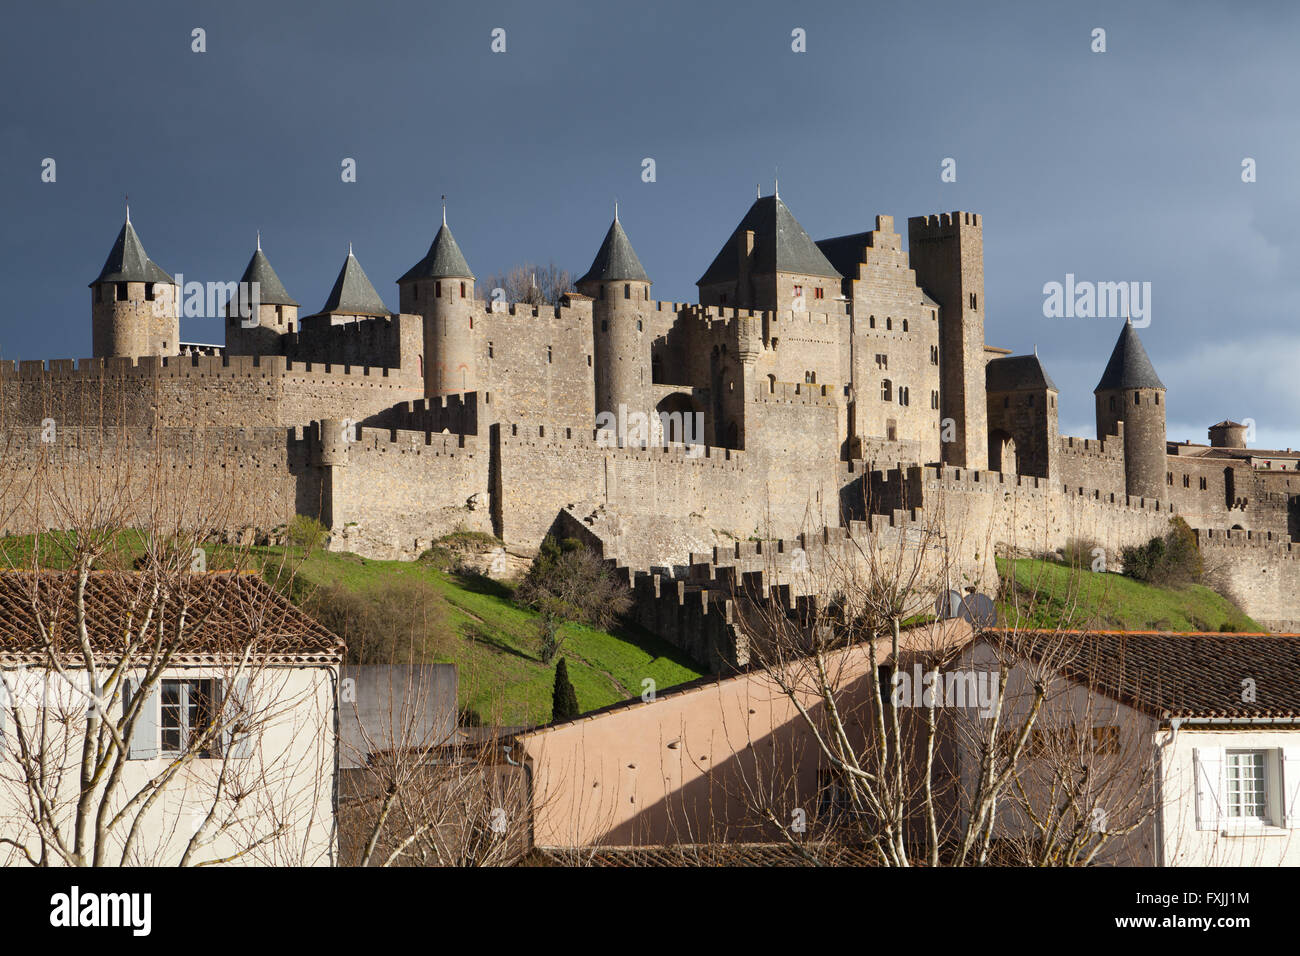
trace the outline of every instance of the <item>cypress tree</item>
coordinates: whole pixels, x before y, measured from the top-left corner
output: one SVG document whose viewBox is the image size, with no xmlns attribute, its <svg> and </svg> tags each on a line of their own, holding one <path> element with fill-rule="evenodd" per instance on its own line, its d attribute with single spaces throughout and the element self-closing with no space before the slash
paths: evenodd
<svg viewBox="0 0 1300 956">
<path fill-rule="evenodd" d="M 553 693 L 552 721 L 557 722 L 578 716 L 580 712 L 575 690 L 569 678 L 568 673 L 566 659 L 561 657 L 556 669 Z"/>
</svg>

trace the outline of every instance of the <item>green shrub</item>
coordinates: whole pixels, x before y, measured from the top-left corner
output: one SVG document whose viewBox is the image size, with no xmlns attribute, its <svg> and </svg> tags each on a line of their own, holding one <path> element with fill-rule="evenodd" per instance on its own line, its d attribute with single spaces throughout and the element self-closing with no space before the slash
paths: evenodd
<svg viewBox="0 0 1300 956">
<path fill-rule="evenodd" d="M 1194 532 L 1181 516 L 1170 520 L 1170 530 L 1162 537 L 1154 537 L 1146 544 L 1122 549 L 1121 555 L 1126 575 L 1140 581 L 1163 585 L 1197 583 L 1203 575 L 1203 563 Z"/>
<path fill-rule="evenodd" d="M 328 533 L 328 529 L 317 519 L 304 515 L 295 515 L 288 525 L 285 534 L 287 542 L 292 546 L 300 548 L 309 553 L 319 547 Z"/>
<path fill-rule="evenodd" d="M 454 638 L 444 598 L 431 582 L 415 577 L 401 577 L 386 583 L 363 595 L 339 585 L 320 587 L 305 602 L 305 610 L 346 642 L 348 662 L 357 664 L 426 663 L 446 656 Z"/>
<path fill-rule="evenodd" d="M 544 540 L 531 568 L 516 590 L 516 599 L 524 605 L 540 612 L 541 618 L 538 624 L 541 661 L 549 664 L 558 651 L 561 643 L 559 625 L 568 620 L 607 631 L 632 605 L 631 589 L 619 582 L 599 558 L 575 539 L 557 540 L 549 534 Z"/>
</svg>

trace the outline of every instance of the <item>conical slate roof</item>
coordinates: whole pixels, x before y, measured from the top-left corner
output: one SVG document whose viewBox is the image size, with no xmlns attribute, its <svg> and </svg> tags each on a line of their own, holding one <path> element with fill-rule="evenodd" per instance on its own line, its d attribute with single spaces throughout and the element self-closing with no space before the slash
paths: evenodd
<svg viewBox="0 0 1300 956">
<path fill-rule="evenodd" d="M 1164 389 L 1165 387 L 1158 377 L 1131 321 L 1126 320 L 1102 377 L 1094 391 L 1152 388 Z"/>
<path fill-rule="evenodd" d="M 734 280 L 738 277 L 736 247 L 737 238 L 744 232 L 753 230 L 755 240 L 752 269 L 755 274 L 766 275 L 782 272 L 838 278 L 842 277 L 780 199 L 776 195 L 757 199 L 696 285 L 706 285 Z"/>
<path fill-rule="evenodd" d="M 320 313 L 335 313 L 378 316 L 388 316 L 392 314 L 386 307 L 350 249 L 348 255 L 328 298 Z"/>
<path fill-rule="evenodd" d="M 1042 365 L 1037 354 L 1031 355 L 998 357 L 986 363 L 986 389 L 991 392 L 1049 389 L 1059 391 Z"/>
<path fill-rule="evenodd" d="M 173 279 L 149 258 L 128 217 L 99 275 L 89 286 L 107 282 L 124 282 L 173 283 Z"/>
<path fill-rule="evenodd" d="M 300 304 L 289 296 L 281 281 L 261 249 L 259 244 L 241 278 L 241 283 L 258 283 L 259 300 L 260 304 L 295 306 Z"/>
<path fill-rule="evenodd" d="M 594 281 L 650 281 L 641 264 L 625 231 L 616 217 L 609 229 L 588 272 L 578 280 L 579 283 Z"/>
<path fill-rule="evenodd" d="M 423 279 L 462 278 L 475 279 L 445 220 L 433 241 L 425 257 L 398 279 L 399 283 Z"/>
</svg>

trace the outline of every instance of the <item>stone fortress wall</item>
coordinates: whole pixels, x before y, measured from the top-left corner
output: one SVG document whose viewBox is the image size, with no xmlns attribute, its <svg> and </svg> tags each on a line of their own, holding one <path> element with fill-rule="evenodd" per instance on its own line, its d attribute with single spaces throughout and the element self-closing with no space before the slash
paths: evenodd
<svg viewBox="0 0 1300 956">
<path fill-rule="evenodd" d="M 475 298 L 472 274 L 444 223 L 427 256 L 401 280 L 403 313 L 388 313 L 350 254 L 325 310 L 301 319 L 283 292 L 250 331 L 232 320 L 224 355 L 113 354 L 114 343 L 163 342 L 153 327 L 126 328 L 146 310 L 130 296 L 168 295 L 142 281 L 95 288 L 96 358 L 0 364 L 0 429 L 4 430 L 0 531 L 46 527 L 58 518 L 36 486 L 104 488 L 106 474 L 122 479 L 129 499 L 145 501 L 146 462 L 188 484 L 190 515 L 235 503 L 245 529 L 273 529 L 300 513 L 319 517 L 331 529 L 331 547 L 378 557 L 414 557 L 447 532 L 464 529 L 494 533 L 522 559 L 562 525 L 594 541 L 646 597 L 646 613 L 712 660 L 737 663 L 714 639 L 687 637 L 721 592 L 684 598 L 700 581 L 698 554 L 709 550 L 715 566 L 762 572 L 741 559 L 786 554 L 784 541 L 913 542 L 928 528 L 944 531 L 944 572 L 977 588 L 994 587 L 993 555 L 1003 550 L 1049 552 L 1086 539 L 1114 552 L 1163 532 L 1174 514 L 1192 523 L 1247 613 L 1279 626 L 1294 626 L 1300 575 L 1291 554 L 1300 489 L 1292 458 L 1265 469 L 1239 449 L 1170 446 L 1164 483 L 1157 481 L 1154 443 L 1163 444 L 1164 394 L 1131 327 L 1124 329 L 1098 391 L 1099 438 L 1062 437 L 1056 429 L 1056 389 L 1036 356 L 1012 356 L 984 344 L 982 220 L 969 212 L 910 219 L 908 252 L 888 215 L 863 233 L 813 243 L 777 196 L 757 200 L 700 283 L 702 304 L 657 301 L 617 219 L 589 272 L 559 306 L 496 305 Z M 659 436 L 658 414 L 701 420 L 699 432 Z M 652 422 L 649 434 L 620 434 L 625 418 L 641 412 Z M 259 249 L 247 275 L 279 283 Z M 657 608 L 701 603 L 687 622 Z M 1135 438 L 1125 417 L 1134 394 L 1140 428 Z M 118 241 L 139 243 L 129 222 Z M 111 258 L 104 275 L 127 274 Z"/>
</svg>

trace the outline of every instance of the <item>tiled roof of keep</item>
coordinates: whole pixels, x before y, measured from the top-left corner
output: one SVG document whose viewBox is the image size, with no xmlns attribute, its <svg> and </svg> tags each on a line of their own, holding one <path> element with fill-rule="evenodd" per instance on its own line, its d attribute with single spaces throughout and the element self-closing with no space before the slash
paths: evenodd
<svg viewBox="0 0 1300 956">
<path fill-rule="evenodd" d="M 843 278 L 782 201 L 774 195 L 757 199 L 728 239 L 704 275 L 697 282 L 697 286 L 735 280 L 738 275 L 736 241 L 741 232 L 754 231 L 754 244 L 752 270 L 755 275 L 786 273 Z"/>
<path fill-rule="evenodd" d="M 1015 638 L 1031 655 L 1048 659 L 1064 653 L 1063 673 L 1100 693 L 1149 712 L 1179 718 L 1300 718 L 1300 635 L 1148 632 L 1105 632 L 1071 633 L 1022 633 Z M 1246 678 L 1254 682 L 1254 701 L 1243 700 L 1243 685 Z M 986 638 L 994 640 L 1007 632 L 987 632 Z"/>
<path fill-rule="evenodd" d="M 89 573 L 86 592 L 87 628 L 92 649 L 108 661 L 125 646 L 123 630 L 149 610 L 162 612 L 164 632 L 174 634 L 182 607 L 186 622 L 175 657 L 178 662 L 220 659 L 251 646 L 256 656 L 303 663 L 338 663 L 345 649 L 342 640 L 296 607 L 254 573 L 216 572 L 184 576 L 185 590 L 164 601 L 150 597 L 156 578 L 136 572 L 98 571 Z M 0 571 L 0 662 L 39 663 L 45 653 L 38 636 L 38 619 L 54 636 L 56 651 L 75 656 L 79 653 L 75 613 L 76 572 L 66 571 Z"/>
</svg>

